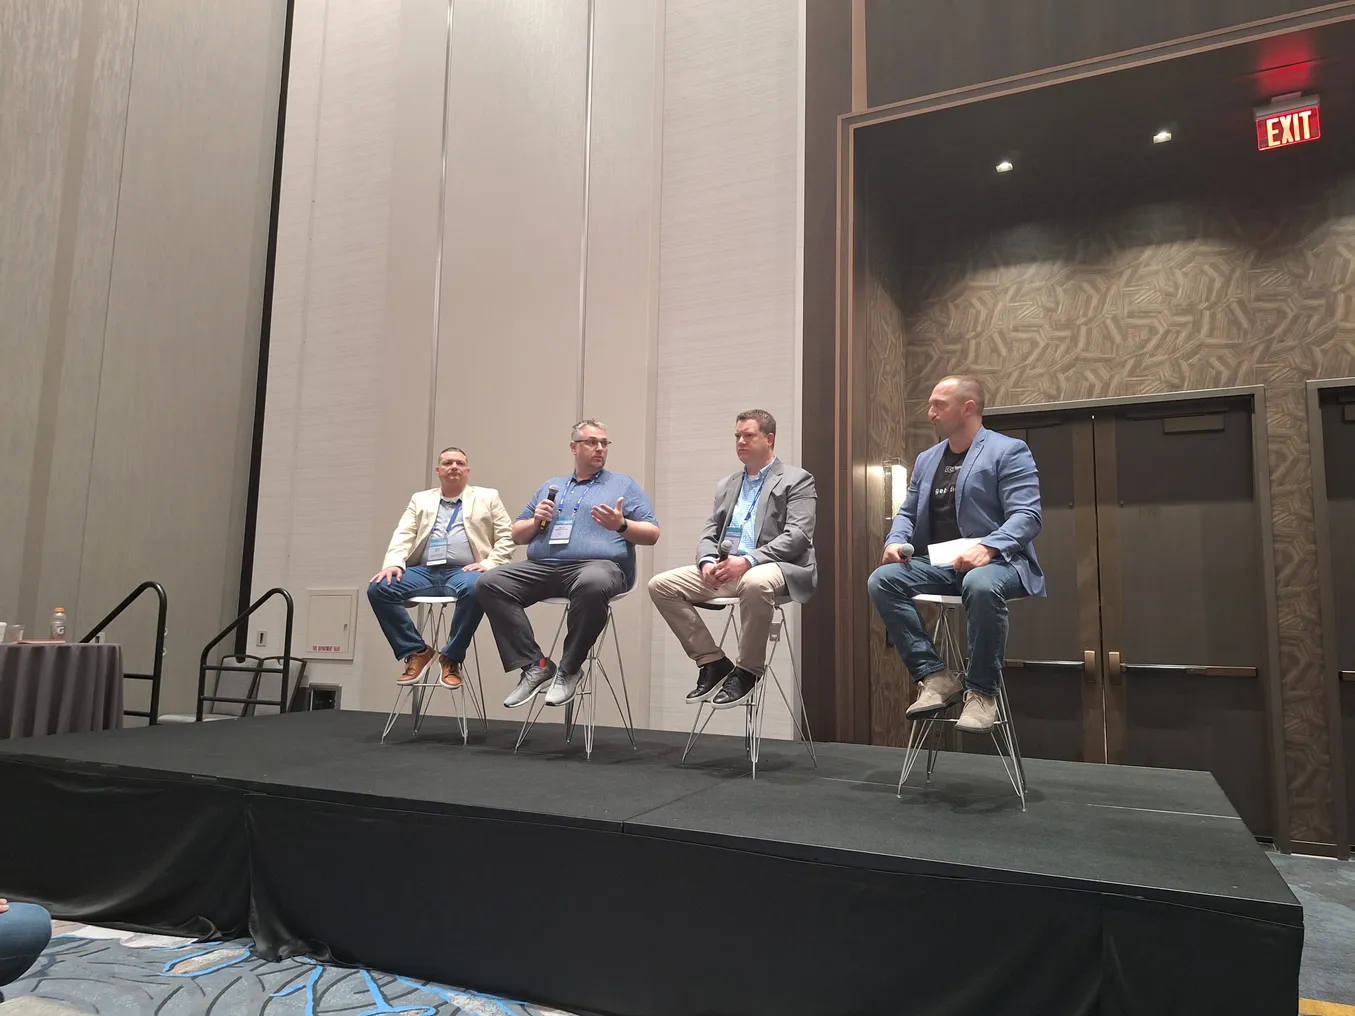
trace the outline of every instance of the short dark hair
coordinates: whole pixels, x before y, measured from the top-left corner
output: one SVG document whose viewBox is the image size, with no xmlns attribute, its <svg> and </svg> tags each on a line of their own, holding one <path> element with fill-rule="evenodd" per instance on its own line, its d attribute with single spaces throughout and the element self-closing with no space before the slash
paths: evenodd
<svg viewBox="0 0 1355 1016">
<path fill-rule="evenodd" d="M 941 380 L 955 382 L 957 394 L 961 397 L 962 401 L 973 401 L 976 405 L 978 415 L 982 416 L 985 406 L 985 394 L 984 387 L 981 381 L 975 377 L 967 375 L 952 375 Z"/>
<path fill-rule="evenodd" d="M 736 418 L 736 424 L 749 420 L 755 420 L 764 434 L 771 436 L 776 434 L 776 420 L 772 414 L 762 409 L 751 409 L 739 413 Z"/>
<path fill-rule="evenodd" d="M 438 464 L 440 464 L 442 456 L 451 451 L 458 452 L 466 459 L 468 465 L 469 459 L 467 453 L 462 449 L 456 446 L 448 446 L 440 451 L 437 458 Z"/>
</svg>

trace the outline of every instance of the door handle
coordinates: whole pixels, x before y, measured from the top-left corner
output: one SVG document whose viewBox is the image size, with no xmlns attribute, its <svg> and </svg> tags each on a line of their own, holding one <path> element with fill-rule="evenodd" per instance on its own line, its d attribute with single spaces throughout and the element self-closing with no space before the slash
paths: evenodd
<svg viewBox="0 0 1355 1016">
<path fill-rule="evenodd" d="M 1098 676 L 1096 659 L 1098 654 L 1093 650 L 1086 650 L 1084 653 L 1084 660 L 1083 664 L 1084 674 L 1084 680 L 1086 684 L 1091 685 L 1096 684 Z"/>
<path fill-rule="evenodd" d="M 1120 652 L 1116 651 L 1111 651 L 1107 653 L 1107 668 L 1109 676 L 1109 680 L 1112 685 L 1118 685 L 1122 684 L 1124 669 Z"/>
</svg>

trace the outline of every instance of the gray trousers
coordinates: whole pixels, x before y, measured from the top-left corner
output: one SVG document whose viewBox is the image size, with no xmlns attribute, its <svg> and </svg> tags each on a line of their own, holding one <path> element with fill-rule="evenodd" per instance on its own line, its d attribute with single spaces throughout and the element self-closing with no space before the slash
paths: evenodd
<svg viewBox="0 0 1355 1016">
<path fill-rule="evenodd" d="M 621 567 L 612 561 L 592 560 L 574 562 L 542 563 L 527 561 L 509 563 L 484 572 L 476 588 L 476 596 L 490 622 L 504 670 L 518 670 L 537 663 L 544 654 L 536 640 L 524 608 L 547 598 L 564 597 L 569 601 L 563 652 L 557 663 L 561 671 L 572 674 L 580 670 L 591 648 L 605 626 L 609 601 L 628 587 Z"/>
</svg>

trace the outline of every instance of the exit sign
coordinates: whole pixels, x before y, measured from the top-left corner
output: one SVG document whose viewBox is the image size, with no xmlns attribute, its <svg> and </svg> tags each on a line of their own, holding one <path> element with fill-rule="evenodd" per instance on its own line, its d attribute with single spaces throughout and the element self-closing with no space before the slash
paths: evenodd
<svg viewBox="0 0 1355 1016">
<path fill-rule="evenodd" d="M 1301 98 L 1294 97 L 1277 100 L 1268 106 L 1254 109 L 1258 149 L 1262 151 L 1286 147 L 1316 140 L 1321 137 L 1320 105 L 1316 96 Z"/>
</svg>

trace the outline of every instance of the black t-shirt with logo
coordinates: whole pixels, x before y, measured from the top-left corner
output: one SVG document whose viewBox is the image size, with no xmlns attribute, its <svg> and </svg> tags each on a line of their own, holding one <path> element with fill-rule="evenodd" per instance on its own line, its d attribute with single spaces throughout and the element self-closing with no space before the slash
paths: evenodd
<svg viewBox="0 0 1355 1016">
<path fill-rule="evenodd" d="M 961 538 L 956 513 L 955 494 L 958 476 L 962 468 L 968 449 L 957 453 L 947 445 L 934 477 L 929 506 L 931 544 L 942 543 Z"/>
</svg>

